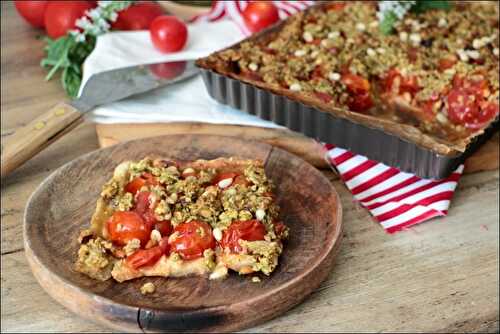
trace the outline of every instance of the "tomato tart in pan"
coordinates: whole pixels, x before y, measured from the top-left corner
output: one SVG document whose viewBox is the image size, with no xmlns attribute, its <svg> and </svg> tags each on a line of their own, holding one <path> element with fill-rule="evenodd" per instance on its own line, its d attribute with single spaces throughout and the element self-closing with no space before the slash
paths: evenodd
<svg viewBox="0 0 500 334">
<path fill-rule="evenodd" d="M 80 247 L 75 265 L 76 270 L 95 279 L 103 281 L 112 278 L 119 282 L 145 276 L 178 277 L 193 275 L 206 275 L 212 280 L 226 277 L 229 269 L 242 274 L 262 273 L 268 275 L 276 268 L 283 246 L 283 240 L 288 236 L 288 229 L 279 219 L 279 208 L 276 203 L 271 181 L 267 179 L 262 162 L 257 160 L 245 160 L 234 158 L 221 158 L 213 160 L 179 161 L 146 158 L 135 162 L 129 161 L 121 163 L 115 168 L 112 179 L 103 186 L 89 229 L 82 231 L 79 237 Z M 252 280 L 260 280 L 256 275 Z"/>
<path fill-rule="evenodd" d="M 203 69 L 258 88 L 320 110 L 336 117 L 372 128 L 378 129 L 441 155 L 455 155 L 461 152 L 499 118 L 499 3 L 481 1 L 456 3 L 450 10 L 430 10 L 419 14 L 409 13 L 394 25 L 393 33 L 387 34 L 381 31 L 377 14 L 377 2 L 371 1 L 321 2 L 290 17 L 276 25 L 237 44 L 198 60 L 197 65 Z M 302 126 L 313 134 L 318 133 L 314 127 L 321 128 L 322 122 L 312 120 L 311 115 L 303 115 L 304 121 L 316 124 L 310 130 L 308 124 Z M 284 119 L 294 118 L 292 109 L 289 115 L 280 115 Z M 273 98 L 266 108 L 281 100 Z"/>
</svg>

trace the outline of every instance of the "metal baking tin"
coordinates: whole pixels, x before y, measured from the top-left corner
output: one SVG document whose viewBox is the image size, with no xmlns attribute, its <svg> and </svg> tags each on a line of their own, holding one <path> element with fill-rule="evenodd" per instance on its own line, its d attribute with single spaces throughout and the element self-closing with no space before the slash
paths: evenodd
<svg viewBox="0 0 500 334">
<path fill-rule="evenodd" d="M 441 179 L 450 175 L 471 154 L 500 128 L 498 119 L 481 135 L 476 137 L 464 153 L 452 156 L 439 155 L 432 151 L 375 128 L 371 128 L 317 109 L 304 104 L 235 79 L 221 75 L 213 71 L 201 68 L 201 73 L 206 87 L 212 98 L 219 102 L 241 110 L 245 112 L 287 127 L 292 130 L 365 156 L 371 159 L 427 179 Z"/>
</svg>

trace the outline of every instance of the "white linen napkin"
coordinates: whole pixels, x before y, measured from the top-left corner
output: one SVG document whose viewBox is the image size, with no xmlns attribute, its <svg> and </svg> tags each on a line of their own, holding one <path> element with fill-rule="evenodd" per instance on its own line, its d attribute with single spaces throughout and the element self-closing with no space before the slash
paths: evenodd
<svg viewBox="0 0 500 334">
<path fill-rule="evenodd" d="M 99 123 L 126 123 L 171 122 L 190 121 L 223 124 L 236 124 L 278 128 L 279 126 L 271 122 L 262 120 L 256 117 L 227 106 L 220 105 L 211 98 L 205 88 L 200 74 L 196 77 L 143 94 L 120 101 L 97 107 L 87 116 L 90 120 Z M 213 23 L 202 22 L 188 26 L 189 36 L 187 45 L 181 52 L 166 54 L 159 53 L 151 43 L 148 31 L 112 32 L 98 37 L 94 51 L 89 55 L 84 64 L 84 73 L 81 88 L 91 75 L 103 71 L 141 64 L 148 64 L 167 61 L 190 60 L 205 56 L 215 51 L 234 44 L 244 37 L 239 28 L 232 21 L 224 20 Z"/>
</svg>

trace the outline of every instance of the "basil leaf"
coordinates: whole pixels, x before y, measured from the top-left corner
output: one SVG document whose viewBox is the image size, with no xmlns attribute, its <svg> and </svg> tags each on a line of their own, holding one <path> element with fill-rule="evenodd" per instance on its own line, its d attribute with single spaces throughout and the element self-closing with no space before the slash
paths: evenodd
<svg viewBox="0 0 500 334">
<path fill-rule="evenodd" d="M 450 2 L 446 0 L 417 0 L 417 2 L 413 7 L 412 5 L 411 11 L 415 13 L 420 13 L 425 12 L 425 11 L 434 9 L 441 10 L 448 10 L 452 7 L 451 6 Z"/>
<path fill-rule="evenodd" d="M 390 11 L 386 12 L 383 19 L 380 23 L 379 28 L 382 33 L 386 35 L 390 34 L 393 30 L 394 25 L 398 19 L 394 12 Z"/>
</svg>

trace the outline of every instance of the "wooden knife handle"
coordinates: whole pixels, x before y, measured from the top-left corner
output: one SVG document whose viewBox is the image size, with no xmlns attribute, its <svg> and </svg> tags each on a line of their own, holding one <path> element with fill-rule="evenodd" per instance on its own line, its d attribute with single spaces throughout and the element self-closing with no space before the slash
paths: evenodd
<svg viewBox="0 0 500 334">
<path fill-rule="evenodd" d="M 71 130 L 83 120 L 82 113 L 72 106 L 66 103 L 60 103 L 49 111 L 36 118 L 25 126 L 18 129 L 2 144 L 1 163 L 1 178 L 3 178 L 11 172 L 59 138 Z"/>
</svg>

